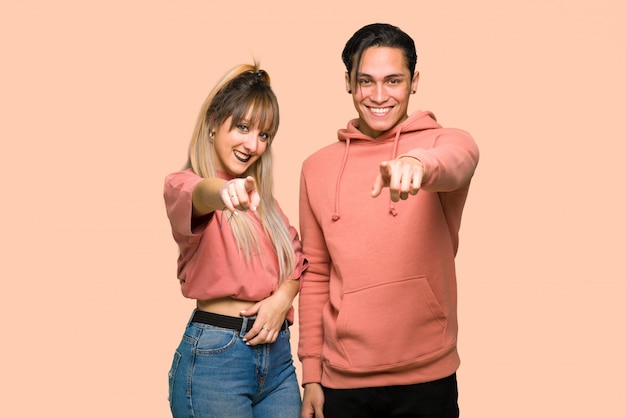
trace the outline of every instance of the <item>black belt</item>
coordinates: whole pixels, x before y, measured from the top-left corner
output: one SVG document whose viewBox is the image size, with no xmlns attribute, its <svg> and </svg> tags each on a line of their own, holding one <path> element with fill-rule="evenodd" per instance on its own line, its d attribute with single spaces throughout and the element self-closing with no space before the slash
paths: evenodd
<svg viewBox="0 0 626 418">
<path fill-rule="evenodd" d="M 243 324 L 243 318 L 227 316 L 204 311 L 199 310 L 195 310 L 191 322 L 201 323 L 237 331 L 241 331 Z M 255 321 L 254 317 L 247 320 L 246 333 L 253 327 Z M 287 330 L 289 323 L 288 321 L 284 321 L 281 331 Z"/>
</svg>

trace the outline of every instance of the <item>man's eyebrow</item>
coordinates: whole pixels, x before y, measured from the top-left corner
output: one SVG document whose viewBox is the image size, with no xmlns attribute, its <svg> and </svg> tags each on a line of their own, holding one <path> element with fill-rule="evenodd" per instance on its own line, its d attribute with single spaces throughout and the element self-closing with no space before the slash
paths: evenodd
<svg viewBox="0 0 626 418">
<path fill-rule="evenodd" d="M 404 78 L 405 76 L 405 74 L 401 73 L 396 73 L 392 74 L 389 74 L 383 77 L 383 78 L 387 79 L 392 78 Z M 357 77 L 363 77 L 372 78 L 374 77 L 369 74 L 365 73 L 361 72 L 362 73 L 357 73 Z"/>
</svg>

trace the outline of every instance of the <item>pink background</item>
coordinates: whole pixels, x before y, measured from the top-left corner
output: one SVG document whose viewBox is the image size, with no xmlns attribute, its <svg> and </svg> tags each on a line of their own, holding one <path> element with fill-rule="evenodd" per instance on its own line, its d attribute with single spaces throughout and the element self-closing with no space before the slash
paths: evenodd
<svg viewBox="0 0 626 418">
<path fill-rule="evenodd" d="M 8 417 L 169 417 L 166 372 L 194 302 L 182 298 L 175 277 L 176 248 L 169 231 L 161 194 L 164 175 L 182 167 L 197 111 L 208 91 L 228 67 L 257 58 L 271 75 L 282 109 L 282 124 L 275 142 L 277 197 L 296 226 L 299 167 L 305 156 L 336 139 L 335 132 L 356 114 L 345 91 L 340 53 L 347 38 L 363 24 L 381 21 L 399 25 L 415 38 L 419 55 L 420 85 L 410 109 L 433 110 L 442 124 L 471 131 L 481 148 L 482 157 L 464 214 L 458 263 L 460 302 L 460 402 L 463 418 L 616 417 L 624 416 L 626 252 L 624 145 L 626 7 L 620 1 L 368 1 L 267 2 L 167 1 L 44 1 L 3 2 L 0 14 L 0 167 L 2 178 L 0 330 L 0 415 Z"/>
</svg>

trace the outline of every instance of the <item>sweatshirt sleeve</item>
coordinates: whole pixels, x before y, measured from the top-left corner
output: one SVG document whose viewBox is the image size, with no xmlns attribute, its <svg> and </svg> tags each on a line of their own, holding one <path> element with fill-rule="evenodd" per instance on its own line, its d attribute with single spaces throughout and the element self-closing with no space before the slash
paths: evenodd
<svg viewBox="0 0 626 418">
<path fill-rule="evenodd" d="M 299 335 L 298 356 L 302 364 L 303 372 L 302 384 L 313 383 L 320 383 L 322 374 L 321 355 L 323 340 L 323 333 L 322 322 L 323 310 L 329 299 L 330 258 L 325 243 L 322 232 L 310 206 L 306 185 L 306 180 L 303 172 L 301 176 L 300 188 L 299 215 L 304 256 L 308 261 L 308 267 L 300 279 L 299 320 Z"/>
<path fill-rule="evenodd" d="M 418 159 L 423 164 L 425 176 L 422 183 L 422 188 L 427 191 L 434 192 L 451 192 L 461 189 L 469 183 L 473 175 L 479 160 L 479 150 L 474 140 L 467 132 L 457 129 L 441 129 L 441 133 L 435 137 L 432 147 L 428 149 L 421 148 L 412 150 L 400 156 L 408 156 Z"/>
<path fill-rule="evenodd" d="M 170 221 L 173 231 L 177 234 L 188 237 L 196 235 L 202 232 L 202 230 L 194 227 L 192 220 L 193 205 L 192 198 L 194 187 L 203 179 L 190 171 L 181 171 L 170 174 L 165 178 L 164 191 L 164 197 L 167 215 Z"/>
<path fill-rule="evenodd" d="M 308 266 L 308 262 L 304 256 L 302 250 L 302 244 L 299 236 L 297 231 L 291 224 L 289 220 L 282 210 L 280 206 L 276 200 L 274 200 L 275 204 L 279 211 L 288 229 L 292 243 L 293 248 L 295 256 L 295 266 L 293 274 L 288 278 L 294 280 L 299 280 L 301 276 Z"/>
<path fill-rule="evenodd" d="M 293 273 L 291 279 L 295 280 L 299 280 L 302 275 L 308 267 L 308 262 L 304 255 L 302 251 L 302 245 L 297 232 L 293 226 L 289 226 L 289 230 L 292 240 L 293 247 L 295 255 L 295 268 Z"/>
</svg>

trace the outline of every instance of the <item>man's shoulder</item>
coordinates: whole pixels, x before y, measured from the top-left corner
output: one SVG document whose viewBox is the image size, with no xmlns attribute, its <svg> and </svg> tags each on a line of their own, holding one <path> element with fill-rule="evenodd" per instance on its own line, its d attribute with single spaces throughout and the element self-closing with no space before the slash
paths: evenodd
<svg viewBox="0 0 626 418">
<path fill-rule="evenodd" d="M 318 164 L 329 159 L 342 158 L 345 147 L 345 142 L 341 141 L 336 141 L 323 147 L 314 152 L 305 159 L 303 165 Z"/>
</svg>

